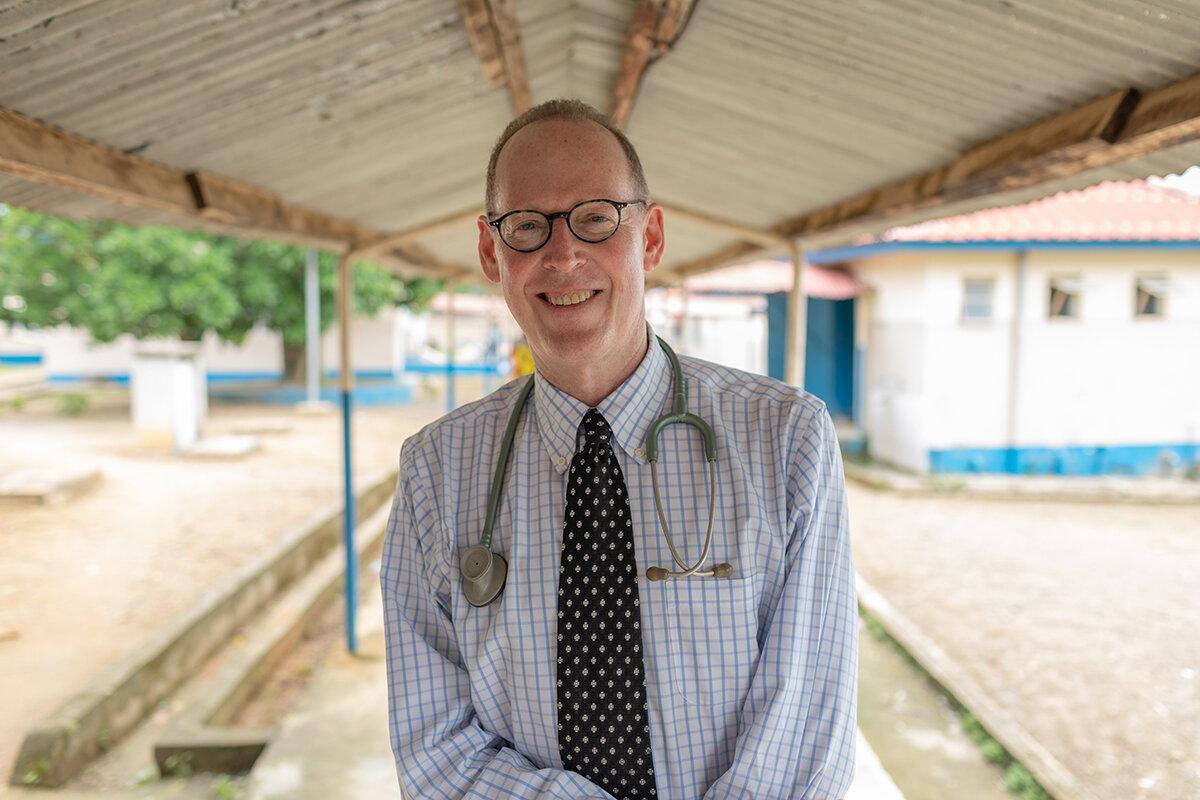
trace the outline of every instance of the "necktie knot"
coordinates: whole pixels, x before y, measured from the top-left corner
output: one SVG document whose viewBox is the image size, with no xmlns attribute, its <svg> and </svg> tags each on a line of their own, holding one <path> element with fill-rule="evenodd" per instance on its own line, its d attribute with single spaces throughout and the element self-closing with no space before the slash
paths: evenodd
<svg viewBox="0 0 1200 800">
<path fill-rule="evenodd" d="M 585 415 L 581 423 L 588 444 L 594 444 L 597 440 L 606 441 L 611 434 L 611 429 L 607 421 L 597 408 L 591 408 Z"/>
</svg>

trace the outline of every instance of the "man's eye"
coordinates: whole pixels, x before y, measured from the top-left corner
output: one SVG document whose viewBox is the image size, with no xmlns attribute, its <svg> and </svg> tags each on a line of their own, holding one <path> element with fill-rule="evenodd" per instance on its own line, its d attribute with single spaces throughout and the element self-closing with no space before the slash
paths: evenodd
<svg viewBox="0 0 1200 800">
<path fill-rule="evenodd" d="M 520 223 L 516 226 L 516 230 L 526 232 L 534 230 L 538 227 L 537 224 L 531 221 Z"/>
</svg>

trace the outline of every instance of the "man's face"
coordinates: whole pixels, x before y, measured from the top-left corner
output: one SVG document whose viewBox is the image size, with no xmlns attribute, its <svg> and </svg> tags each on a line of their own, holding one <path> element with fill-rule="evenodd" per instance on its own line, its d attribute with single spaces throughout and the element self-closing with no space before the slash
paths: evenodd
<svg viewBox="0 0 1200 800">
<path fill-rule="evenodd" d="M 483 216 L 478 221 L 480 263 L 489 282 L 500 283 L 508 306 L 528 340 L 535 358 L 560 370 L 602 359 L 625 360 L 645 344 L 644 275 L 660 263 L 663 249 L 662 208 L 637 204 L 622 209 L 622 223 L 611 237 L 601 243 L 587 243 L 574 237 L 563 218 L 553 220 L 550 239 L 538 250 L 526 254 L 507 247 Z M 543 120 L 523 128 L 505 144 L 496 167 L 496 216 L 515 210 L 536 210 L 547 214 L 568 210 L 581 201 L 603 198 L 618 201 L 637 200 L 625 157 L 618 140 L 600 125 L 589 121 Z M 567 305 L 555 304 L 579 299 L 571 294 L 593 292 L 587 299 Z"/>
</svg>

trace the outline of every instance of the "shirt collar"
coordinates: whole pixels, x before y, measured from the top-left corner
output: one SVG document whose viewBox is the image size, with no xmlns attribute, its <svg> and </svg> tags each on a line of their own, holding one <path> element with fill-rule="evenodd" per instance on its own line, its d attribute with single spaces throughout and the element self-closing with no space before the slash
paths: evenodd
<svg viewBox="0 0 1200 800">
<path fill-rule="evenodd" d="M 645 437 L 653 422 L 666 412 L 673 377 L 668 360 L 651 326 L 647 323 L 648 345 L 646 355 L 632 374 L 596 406 L 608 422 L 616 440 L 626 454 L 641 464 L 648 463 L 644 449 Z M 565 473 L 576 450 L 578 427 L 590 406 L 558 389 L 535 368 L 534 409 L 543 443 L 558 473 Z"/>
</svg>

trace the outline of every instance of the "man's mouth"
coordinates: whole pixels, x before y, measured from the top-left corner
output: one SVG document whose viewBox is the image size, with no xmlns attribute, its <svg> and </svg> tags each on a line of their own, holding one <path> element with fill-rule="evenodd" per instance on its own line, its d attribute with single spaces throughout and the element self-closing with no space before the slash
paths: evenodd
<svg viewBox="0 0 1200 800">
<path fill-rule="evenodd" d="M 563 293 L 557 294 L 541 293 L 537 296 L 552 305 L 560 307 L 577 305 L 585 302 L 600 292 L 597 290 L 580 291 Z"/>
</svg>

